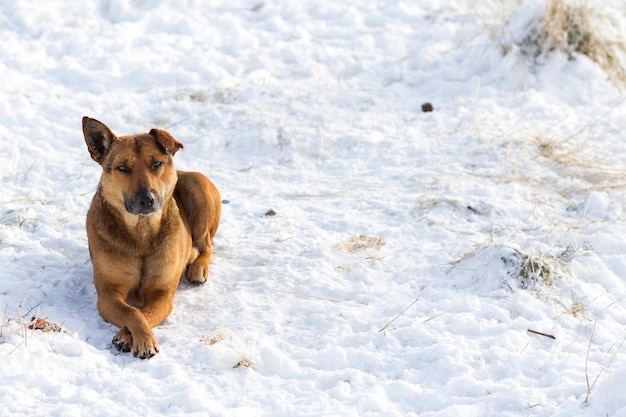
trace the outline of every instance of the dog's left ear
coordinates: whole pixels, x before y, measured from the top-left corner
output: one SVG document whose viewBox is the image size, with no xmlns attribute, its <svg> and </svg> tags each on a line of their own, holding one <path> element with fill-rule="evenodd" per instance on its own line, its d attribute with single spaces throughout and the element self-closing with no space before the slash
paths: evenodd
<svg viewBox="0 0 626 417">
<path fill-rule="evenodd" d="M 179 150 L 183 148 L 183 145 L 172 137 L 168 132 L 158 129 L 154 128 L 148 133 L 153 136 L 160 145 L 164 150 L 166 154 L 173 155 Z"/>
</svg>

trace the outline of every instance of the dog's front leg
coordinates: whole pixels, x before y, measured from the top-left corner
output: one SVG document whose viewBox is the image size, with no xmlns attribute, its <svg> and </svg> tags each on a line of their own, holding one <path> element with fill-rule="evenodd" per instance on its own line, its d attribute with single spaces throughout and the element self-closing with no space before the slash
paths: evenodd
<svg viewBox="0 0 626 417">
<path fill-rule="evenodd" d="M 159 350 L 158 343 L 151 329 L 150 322 L 144 313 L 136 308 L 128 305 L 121 294 L 114 291 L 106 291 L 98 293 L 98 299 L 97 306 L 100 313 L 105 320 L 115 325 L 121 329 L 113 339 L 113 343 L 119 351 L 132 352 L 134 356 L 139 357 L 143 359 L 153 357 Z"/>
<path fill-rule="evenodd" d="M 144 301 L 144 307 L 141 311 L 146 321 L 151 328 L 156 326 L 162 323 L 172 311 L 173 307 L 174 290 L 169 291 L 167 290 L 154 290 L 143 288 L 140 292 Z"/>
</svg>

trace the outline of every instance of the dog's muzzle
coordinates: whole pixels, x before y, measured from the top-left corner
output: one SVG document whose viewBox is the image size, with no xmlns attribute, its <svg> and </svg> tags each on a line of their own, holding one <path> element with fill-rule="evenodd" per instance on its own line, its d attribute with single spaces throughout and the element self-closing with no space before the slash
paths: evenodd
<svg viewBox="0 0 626 417">
<path fill-rule="evenodd" d="M 160 210 L 162 205 L 160 200 L 155 193 L 148 191 L 140 191 L 129 199 L 125 199 L 124 205 L 127 211 L 131 214 L 136 215 L 147 216 Z"/>
</svg>

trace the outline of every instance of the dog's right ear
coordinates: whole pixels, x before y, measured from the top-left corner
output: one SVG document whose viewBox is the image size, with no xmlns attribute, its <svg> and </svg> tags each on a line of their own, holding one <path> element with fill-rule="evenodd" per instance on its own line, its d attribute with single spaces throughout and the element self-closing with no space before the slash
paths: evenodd
<svg viewBox="0 0 626 417">
<path fill-rule="evenodd" d="M 82 120 L 82 123 L 84 138 L 92 159 L 98 163 L 101 164 L 109 149 L 116 137 L 108 127 L 99 121 L 85 116 Z"/>
</svg>

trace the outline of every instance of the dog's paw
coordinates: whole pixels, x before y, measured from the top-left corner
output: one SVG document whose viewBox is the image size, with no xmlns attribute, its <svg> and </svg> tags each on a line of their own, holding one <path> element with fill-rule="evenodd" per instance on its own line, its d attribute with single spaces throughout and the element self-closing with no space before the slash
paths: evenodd
<svg viewBox="0 0 626 417">
<path fill-rule="evenodd" d="M 153 357 L 159 352 L 159 348 L 155 337 L 150 338 L 142 339 L 136 343 L 137 346 L 132 349 L 133 356 L 137 357 L 141 359 L 148 359 Z"/>
<path fill-rule="evenodd" d="M 118 351 L 123 352 L 131 352 L 131 347 L 133 342 L 131 332 L 124 328 L 119 331 L 112 341 L 113 346 L 115 346 Z"/>
<path fill-rule="evenodd" d="M 198 258 L 188 266 L 186 274 L 188 279 L 190 282 L 199 284 L 204 283 L 207 281 L 209 274 L 209 269 L 208 264 L 200 258 Z"/>
<path fill-rule="evenodd" d="M 128 329 L 124 328 L 118 332 L 118 334 L 113 338 L 112 343 L 117 349 L 118 351 L 127 353 L 132 352 L 133 356 L 142 359 L 148 359 L 154 356 L 160 351 L 155 336 L 151 333 L 147 334 L 142 337 L 133 337 Z"/>
</svg>

